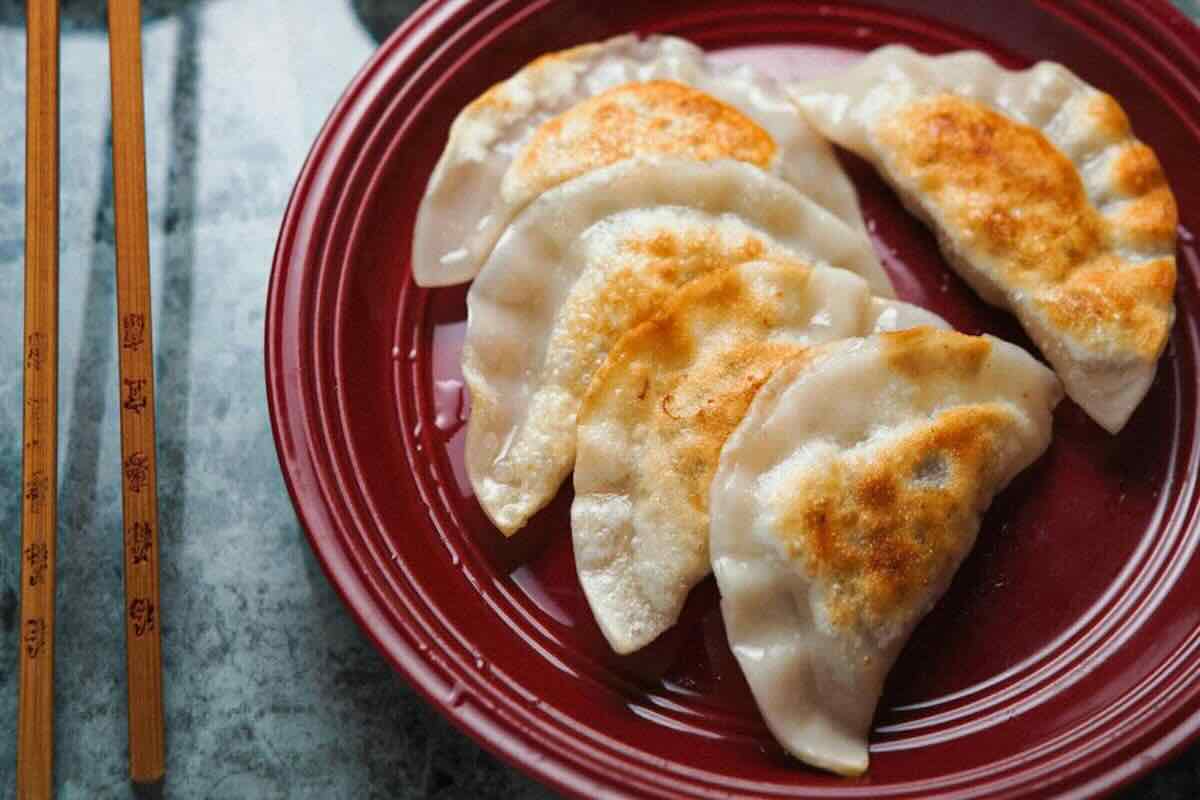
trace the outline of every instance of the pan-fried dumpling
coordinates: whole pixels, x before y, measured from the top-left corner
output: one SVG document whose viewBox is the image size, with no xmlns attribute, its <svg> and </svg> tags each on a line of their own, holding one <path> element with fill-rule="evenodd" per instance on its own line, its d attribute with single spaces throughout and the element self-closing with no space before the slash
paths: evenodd
<svg viewBox="0 0 1200 800">
<path fill-rule="evenodd" d="M 636 155 L 671 155 L 706 160 L 732 157 L 774 172 L 852 226 L 863 228 L 856 198 L 829 145 L 812 130 L 779 84 L 747 67 L 713 66 L 699 48 L 679 38 L 653 36 L 643 40 L 627 35 L 541 57 L 467 106 L 453 123 L 447 145 L 431 177 L 418 214 L 414 237 L 412 270 L 417 283 L 424 286 L 450 285 L 473 278 L 512 217 L 537 195 L 573 177 Z"/>
<path fill-rule="evenodd" d="M 1173 321 L 1177 208 L 1154 152 L 1133 136 L 1127 117 L 1113 98 L 1087 85 L 1059 64 L 1042 63 L 1020 73 L 1004 70 L 982 54 L 969 52 L 931 58 L 898 46 L 882 48 L 840 75 L 794 87 L 794 95 L 813 123 L 833 141 L 873 161 L 913 211 L 937 231 L 945 257 L 987 302 L 1012 310 L 1061 377 L 1067 392 L 1090 416 L 1112 433 L 1121 429 L 1150 386 Z"/>
<path fill-rule="evenodd" d="M 808 344 L 868 333 L 877 328 L 943 323 L 934 315 L 903 303 L 873 299 L 865 281 L 843 270 L 812 269 L 796 263 L 760 261 L 720 270 L 681 287 L 657 315 L 621 336 L 591 383 L 579 413 L 574 501 L 571 514 L 576 565 L 582 586 L 600 628 L 616 652 L 627 653 L 644 646 L 674 624 L 690 589 L 708 574 L 708 489 L 724 439 L 737 425 L 758 388 L 778 366 L 800 357 Z"/>
<path fill-rule="evenodd" d="M 808 763 L 843 774 L 859 774 L 867 768 L 867 735 L 886 675 L 915 626 L 940 597 L 975 540 L 982 515 L 997 492 L 1045 451 L 1051 438 L 1052 410 L 1062 396 L 1056 376 L 1019 347 L 991 338 L 920 328 L 813 347 L 767 381 L 723 449 L 710 492 L 712 561 L 729 641 L 771 731 L 788 752 Z"/>
<path fill-rule="evenodd" d="M 815 265 L 839 267 L 867 276 L 877 293 L 890 294 L 890 286 L 867 239 L 800 195 L 793 187 L 752 166 L 732 161 L 704 163 L 674 159 L 630 160 L 576 178 L 540 196 L 512 223 L 468 293 L 468 327 L 463 350 L 463 371 L 473 401 L 466 442 L 466 467 L 480 505 L 500 530 L 510 536 L 552 498 L 571 469 L 575 451 L 575 416 L 579 401 L 613 341 L 628 328 L 645 318 L 679 285 L 717 267 L 767 256 L 796 255 Z"/>
</svg>

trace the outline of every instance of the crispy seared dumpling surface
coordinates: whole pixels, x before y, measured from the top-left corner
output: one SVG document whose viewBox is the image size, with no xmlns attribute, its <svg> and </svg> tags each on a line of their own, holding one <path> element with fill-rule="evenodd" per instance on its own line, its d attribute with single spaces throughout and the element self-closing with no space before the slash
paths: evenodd
<svg viewBox="0 0 1200 800">
<path fill-rule="evenodd" d="M 761 167 L 804 189 L 813 200 L 856 228 L 862 226 L 855 193 L 827 143 L 812 130 L 780 85 L 746 67 L 730 68 L 713 66 L 699 48 L 677 37 L 621 37 L 544 56 L 492 88 L 462 111 L 452 126 L 447 146 L 431 177 L 418 214 L 413 243 L 413 275 L 419 285 L 449 285 L 473 278 L 511 218 L 537 195 L 575 176 L 638 155 L 671 155 L 702 160 L 735 158 Z"/>
<path fill-rule="evenodd" d="M 726 445 L 711 486 L 711 554 L 730 643 L 771 731 L 789 752 L 810 764 L 845 774 L 861 774 L 867 767 L 867 735 L 886 674 L 917 623 L 944 592 L 959 564 L 974 544 L 982 516 L 995 494 L 1043 453 L 1051 439 L 1051 412 L 1063 394 L 1055 376 L 1027 353 L 1001 340 L 922 328 L 809 348 L 806 357 L 782 368 L 765 384 Z"/>
<path fill-rule="evenodd" d="M 509 228 L 468 294 L 468 327 L 463 354 L 463 368 L 474 406 L 467 433 L 466 464 L 477 498 L 491 519 L 506 535 L 514 532 L 553 497 L 574 460 L 575 411 L 593 373 L 615 337 L 650 313 L 671 289 L 715 267 L 775 254 L 801 255 L 814 264 L 844 268 L 868 276 L 878 293 L 890 294 L 890 286 L 867 239 L 800 195 L 792 186 L 752 166 L 735 161 L 701 162 L 674 159 L 627 160 L 576 178 L 539 197 Z"/>
<path fill-rule="evenodd" d="M 708 490 L 722 444 L 741 418 L 760 385 L 781 365 L 804 357 L 805 345 L 866 333 L 876 328 L 941 323 L 934 315 L 903 303 L 873 299 L 864 280 L 843 270 L 815 269 L 792 260 L 756 261 L 715 271 L 680 288 L 655 316 L 620 337 L 591 383 L 579 413 L 572 533 L 580 581 L 601 629 L 616 652 L 627 653 L 646 645 L 674 623 L 690 589 L 708 573 Z"/>
<path fill-rule="evenodd" d="M 873 161 L 913 211 L 934 226 L 947 259 L 986 301 L 1012 310 L 1062 378 L 1068 394 L 1101 425 L 1114 432 L 1121 428 L 1148 389 L 1174 319 L 1176 204 L 1154 153 L 1133 136 L 1127 118 L 1113 98 L 1088 86 L 1060 65 L 1043 63 L 1023 72 L 1006 71 L 978 52 L 928 58 L 903 47 L 886 47 L 840 75 L 793 87 L 795 96 L 815 125 L 834 141 Z"/>
<path fill-rule="evenodd" d="M 705 161 L 729 158 L 770 170 L 777 154 L 777 144 L 766 130 L 735 108 L 706 93 L 674 81 L 658 80 L 624 84 L 584 101 L 542 124 L 518 153 L 502 182 L 502 195 L 516 202 L 525 201 L 545 190 L 584 173 L 638 155 L 675 156 Z"/>
</svg>

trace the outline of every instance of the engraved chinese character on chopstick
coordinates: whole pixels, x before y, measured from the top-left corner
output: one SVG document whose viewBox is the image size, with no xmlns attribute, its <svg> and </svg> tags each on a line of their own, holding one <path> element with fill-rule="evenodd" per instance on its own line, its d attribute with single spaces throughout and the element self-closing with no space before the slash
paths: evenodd
<svg viewBox="0 0 1200 800">
<path fill-rule="evenodd" d="M 123 407 L 127 410 L 136 413 L 140 413 L 147 406 L 147 399 L 145 391 L 146 383 L 146 379 L 123 379 L 125 390 L 125 397 L 123 403 Z"/>
<path fill-rule="evenodd" d="M 27 339 L 26 358 L 26 366 L 30 369 L 39 371 L 42 367 L 45 347 L 47 342 L 46 337 L 43 333 L 36 332 L 28 335 Z"/>
<path fill-rule="evenodd" d="M 155 609 L 153 603 L 145 598 L 136 598 L 130 602 L 129 609 L 130 618 L 133 624 L 133 632 L 138 638 L 155 629 Z"/>
<path fill-rule="evenodd" d="M 138 313 L 129 313 L 122 318 L 122 347 L 136 351 L 144 342 L 145 336 L 145 315 Z"/>
<path fill-rule="evenodd" d="M 45 645 L 45 623 L 43 619 L 39 618 L 36 618 L 27 620 L 24 633 L 22 638 L 25 645 L 26 652 L 29 658 L 34 659 L 40 655 Z"/>
<path fill-rule="evenodd" d="M 133 522 L 130 531 L 130 561 L 133 566 L 148 562 L 152 548 L 152 531 L 150 525 L 145 522 Z"/>
<path fill-rule="evenodd" d="M 145 453 L 134 453 L 125 460 L 124 467 L 124 474 L 129 490 L 136 493 L 141 491 L 149 481 L 149 460 Z"/>
<path fill-rule="evenodd" d="M 48 549 L 45 543 L 38 542 L 29 545 L 24 552 L 28 568 L 29 586 L 40 586 L 45 579 L 48 562 Z"/>
</svg>

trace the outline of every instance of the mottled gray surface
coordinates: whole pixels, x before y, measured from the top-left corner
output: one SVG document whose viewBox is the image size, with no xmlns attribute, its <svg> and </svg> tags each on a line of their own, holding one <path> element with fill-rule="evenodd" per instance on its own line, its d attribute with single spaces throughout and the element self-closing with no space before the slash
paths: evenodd
<svg viewBox="0 0 1200 800">
<path fill-rule="evenodd" d="M 154 273 L 163 555 L 163 609 L 168 727 L 168 796 L 194 798 L 543 798 L 551 796 L 534 782 L 497 762 L 449 726 L 392 672 L 351 620 L 310 554 L 281 481 L 266 413 L 261 348 L 265 292 L 273 246 L 289 191 L 310 144 L 342 89 L 404 9 L 404 4 L 356 3 L 322 0 L 239 0 L 213 3 L 148 2 L 144 41 L 151 242 Z M 62 48 L 62 285 L 60 563 L 58 591 L 56 777 L 60 798 L 126 798 L 124 674 L 118 456 L 107 43 L 99 26 L 101 3 L 66 2 Z M 23 2 L 0 1 L 0 254 L 0 421 L 0 736 L 0 798 L 13 793 L 18 536 L 24 69 Z"/>
<path fill-rule="evenodd" d="M 281 480 L 265 411 L 261 348 L 264 297 L 273 245 L 288 192 L 317 129 L 348 79 L 414 3 L 377 0 L 238 0 L 203 3 L 147 1 L 144 46 L 159 405 L 160 486 L 163 536 L 163 608 L 168 726 L 168 796 L 184 798 L 547 798 L 551 793 L 487 755 L 444 722 L 396 677 L 355 626 L 322 575 L 298 527 Z M 125 711 L 119 494 L 113 468 L 118 458 L 115 371 L 112 218 L 106 42 L 101 32 L 102 3 L 67 0 L 62 49 L 62 318 L 56 780 L 61 798 L 130 797 L 125 775 Z M 0 450 L 0 767 L 0 798 L 13 793 L 18 551 L 24 67 L 23 2 L 0 0 L 0 275 Z M 1194 749 L 1130 790 L 1128 797 L 1185 798 L 1200 796 L 1200 750 Z"/>
<path fill-rule="evenodd" d="M 1173 3 L 1194 19 L 1200 19 L 1200 0 L 1172 0 Z"/>
</svg>

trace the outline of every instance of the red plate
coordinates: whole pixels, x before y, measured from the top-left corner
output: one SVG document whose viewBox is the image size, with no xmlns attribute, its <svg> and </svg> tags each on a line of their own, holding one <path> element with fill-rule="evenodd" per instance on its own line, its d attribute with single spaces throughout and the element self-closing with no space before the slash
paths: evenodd
<svg viewBox="0 0 1200 800">
<path fill-rule="evenodd" d="M 1200 32 L 1163 0 L 1039 2 L 889 0 L 868 4 L 723 3 L 683 0 L 594 4 L 561 0 L 458 0 L 425 5 L 384 44 L 347 91 L 313 148 L 288 207 L 276 253 L 266 327 L 268 396 L 281 465 L 312 545 L 355 616 L 394 665 L 459 727 L 514 764 L 569 794 L 591 798 L 613 793 L 665 797 L 999 797 L 1097 794 L 1125 782 L 1178 750 L 1200 727 L 1200 562 L 1191 558 L 1197 545 L 1197 401 L 1200 256 L 1188 231 L 1200 229 Z M 463 422 L 468 413 L 458 362 L 465 317 L 465 289 L 423 290 L 410 283 L 408 262 L 415 209 L 454 115 L 473 97 L 538 54 L 631 30 L 680 34 L 708 48 L 784 71 L 833 64 L 856 52 L 897 40 L 931 52 L 978 47 L 1017 67 L 1045 57 L 1063 62 L 1119 99 L 1166 167 L 1182 207 L 1179 320 L 1149 396 L 1120 437 L 1108 436 L 1067 401 L 1059 409 L 1052 449 L 994 503 L 974 551 L 945 599 L 917 632 L 891 677 L 875 721 L 870 776 L 848 781 L 816 772 L 786 758 L 765 730 L 728 649 L 711 581 L 694 592 L 678 627 L 635 658 L 611 655 L 592 620 L 574 575 L 568 528 L 569 489 L 521 535 L 507 542 L 488 524 L 472 496 L 462 468 Z M 894 196 L 860 163 L 847 159 L 880 249 L 903 297 L 935 310 L 966 332 L 989 331 L 1029 347 L 1010 317 L 983 307 L 943 265 L 931 237 L 905 214 Z"/>
</svg>

